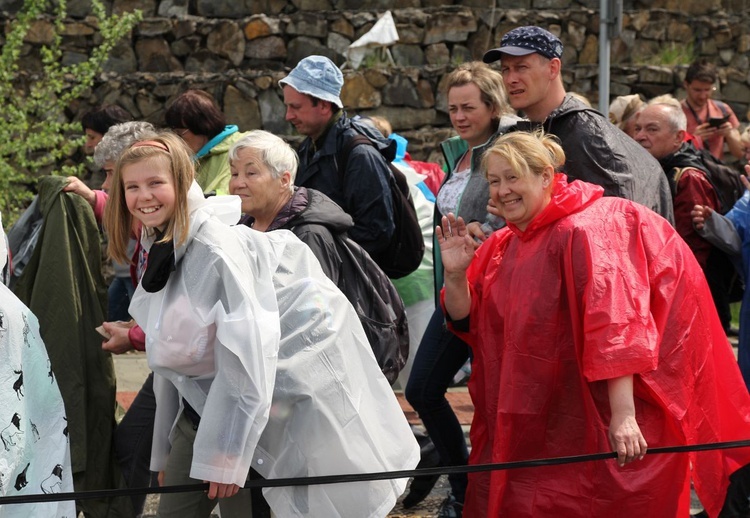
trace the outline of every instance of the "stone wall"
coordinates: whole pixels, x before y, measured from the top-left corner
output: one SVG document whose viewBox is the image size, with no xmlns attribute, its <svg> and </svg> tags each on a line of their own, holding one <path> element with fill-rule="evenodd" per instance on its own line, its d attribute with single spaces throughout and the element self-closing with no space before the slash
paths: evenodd
<svg viewBox="0 0 750 518">
<path fill-rule="evenodd" d="M 277 81 L 305 55 L 324 54 L 343 65 L 347 46 L 367 31 L 386 8 L 391 8 L 401 40 L 389 49 L 395 65 L 383 65 L 373 58 L 357 71 L 347 70 L 342 98 L 350 113 L 377 114 L 388 118 L 396 129 L 411 139 L 410 149 L 417 158 L 435 157 L 434 143 L 450 134 L 442 79 L 456 64 L 481 57 L 511 27 L 536 23 L 560 35 L 565 45 L 563 60 L 565 85 L 597 102 L 598 54 L 598 0 L 521 0 L 497 1 L 503 7 L 487 7 L 487 0 L 466 0 L 449 6 L 433 0 L 117 0 L 110 5 L 115 12 L 142 8 L 145 17 L 128 40 L 117 47 L 89 96 L 69 110 L 73 119 L 100 103 L 119 103 L 136 117 L 160 124 L 165 104 L 187 88 L 204 88 L 218 99 L 229 119 L 243 129 L 260 128 L 292 137 L 294 131 L 284 120 L 284 109 Z M 665 93 L 679 94 L 685 67 L 658 65 L 692 45 L 696 55 L 705 56 L 721 66 L 721 84 L 717 96 L 730 103 L 742 121 L 750 105 L 750 44 L 748 0 L 628 0 L 621 35 L 612 44 L 611 96 L 637 92 L 649 97 Z M 84 59 L 87 51 L 97 43 L 97 30 L 87 0 L 68 0 L 64 63 Z M 27 39 L 24 73 L 35 74 L 41 69 L 38 47 L 51 40 L 52 19 L 38 21 Z M 10 24 L 21 0 L 0 0 L 0 22 Z"/>
</svg>

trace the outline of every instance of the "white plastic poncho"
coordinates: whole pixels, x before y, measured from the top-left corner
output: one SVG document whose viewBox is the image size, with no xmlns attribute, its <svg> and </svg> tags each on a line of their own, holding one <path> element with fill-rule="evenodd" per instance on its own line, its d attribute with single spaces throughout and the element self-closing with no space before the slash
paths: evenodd
<svg viewBox="0 0 750 518">
<path fill-rule="evenodd" d="M 241 215 L 238 197 L 204 198 L 195 183 L 189 194 L 191 230 L 186 244 L 175 251 L 177 266 L 164 289 L 150 295 L 139 285 L 129 311 L 146 332 L 149 363 L 155 374 L 157 411 L 151 469 L 163 470 L 169 450 L 168 436 L 181 410 L 181 396 L 202 416 L 195 443 L 191 478 L 244 485 L 250 465 L 266 478 L 312 476 L 402 470 L 417 466 L 420 450 L 386 379 L 380 371 L 351 303 L 323 273 L 311 250 L 288 231 L 260 233 L 243 226 L 230 227 Z M 406 479 L 290 488 L 266 488 L 263 493 L 277 516 L 375 517 L 386 516 L 405 487 Z"/>
<path fill-rule="evenodd" d="M 73 488 L 64 404 L 57 384 L 51 371 L 46 349 L 40 337 L 38 321 L 31 311 L 4 285 L 0 285 L 0 496 L 16 496 L 72 492 Z M 0 506 L 0 518 L 53 518 L 72 517 L 76 515 L 74 501 L 8 505 Z M 7 258 L 4 235 L 0 231 L 0 271 L 4 268 Z"/>
</svg>

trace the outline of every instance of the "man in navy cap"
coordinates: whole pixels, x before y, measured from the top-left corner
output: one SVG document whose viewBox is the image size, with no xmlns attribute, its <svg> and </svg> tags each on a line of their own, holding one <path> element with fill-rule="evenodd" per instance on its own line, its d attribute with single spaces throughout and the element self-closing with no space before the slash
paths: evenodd
<svg viewBox="0 0 750 518">
<path fill-rule="evenodd" d="M 558 137 L 567 157 L 564 170 L 570 180 L 577 179 L 601 185 L 605 190 L 605 195 L 626 198 L 645 205 L 674 223 L 671 195 L 668 182 L 658 162 L 627 135 L 609 122 L 602 114 L 586 105 L 564 90 L 561 73 L 563 45 L 558 37 L 546 30 L 534 25 L 512 29 L 502 37 L 500 47 L 486 52 L 483 59 L 487 63 L 501 61 L 501 71 L 511 106 L 529 119 L 532 124 L 519 124 L 519 129 L 532 130 L 542 126 L 545 131 Z"/>
<path fill-rule="evenodd" d="M 387 247 L 394 231 L 392 200 L 389 185 L 390 169 L 387 162 L 395 157 L 396 143 L 384 137 L 371 126 L 359 123 L 347 117 L 339 96 L 344 82 L 342 72 L 328 57 L 314 55 L 303 59 L 286 77 L 280 80 L 286 107 L 286 120 L 295 126 L 298 132 L 307 137 L 298 149 L 299 166 L 295 184 L 323 192 L 353 217 L 354 225 L 348 235 L 377 260 L 378 253 Z M 357 145 L 350 150 L 344 171 L 338 170 L 343 148 L 357 133 L 367 135 L 374 145 Z"/>
</svg>

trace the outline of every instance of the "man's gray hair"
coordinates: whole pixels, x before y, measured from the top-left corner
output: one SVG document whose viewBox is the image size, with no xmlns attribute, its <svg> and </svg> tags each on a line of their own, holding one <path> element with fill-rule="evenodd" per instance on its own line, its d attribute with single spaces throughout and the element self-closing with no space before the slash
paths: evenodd
<svg viewBox="0 0 750 518">
<path fill-rule="evenodd" d="M 298 156 L 291 146 L 278 136 L 263 130 L 254 130 L 247 133 L 232 145 L 229 151 L 229 159 L 230 163 L 237 159 L 239 151 L 245 148 L 250 148 L 257 152 L 262 163 L 270 172 L 274 178 L 280 178 L 287 170 L 291 175 L 290 189 L 293 191 L 298 165 Z"/>
<path fill-rule="evenodd" d="M 659 96 L 649 101 L 648 106 L 662 106 L 664 109 L 670 129 L 676 133 L 678 130 L 687 131 L 687 119 L 681 106 L 680 102 L 669 94 L 664 94 L 666 95 Z"/>
<path fill-rule="evenodd" d="M 96 146 L 94 154 L 94 161 L 98 167 L 102 168 L 107 161 L 115 162 L 125 149 L 129 148 L 135 142 L 141 140 L 155 137 L 157 134 L 157 130 L 152 124 L 142 121 L 132 121 L 113 125 L 106 133 L 103 137 L 100 143 Z"/>
</svg>

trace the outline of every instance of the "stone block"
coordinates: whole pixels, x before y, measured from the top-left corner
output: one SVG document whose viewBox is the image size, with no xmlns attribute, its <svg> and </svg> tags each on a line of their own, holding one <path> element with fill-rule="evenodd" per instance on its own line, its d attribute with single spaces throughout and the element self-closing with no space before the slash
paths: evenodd
<svg viewBox="0 0 750 518">
<path fill-rule="evenodd" d="M 460 64 L 469 62 L 473 60 L 473 57 L 470 50 L 465 46 L 456 44 L 451 51 L 450 63 L 455 66 Z"/>
<path fill-rule="evenodd" d="M 425 31 L 425 35 L 423 43 L 426 45 L 443 42 L 462 42 L 467 40 L 469 34 L 477 30 L 477 23 L 471 11 L 463 9 L 455 12 L 439 12 L 430 17 L 426 25 Z"/>
<path fill-rule="evenodd" d="M 735 53 L 730 64 L 730 66 L 739 70 L 746 70 L 750 69 L 750 59 L 747 55 L 739 53 Z"/>
<path fill-rule="evenodd" d="M 148 119 L 159 113 L 164 107 L 164 103 L 159 100 L 152 95 L 148 95 L 146 91 L 140 91 L 135 98 L 135 103 L 141 115 L 139 118 L 143 118 Z"/>
<path fill-rule="evenodd" d="M 314 13 L 300 12 L 289 18 L 285 32 L 290 35 L 301 35 L 314 38 L 325 38 L 328 32 L 327 22 L 323 17 L 312 14 Z"/>
<path fill-rule="evenodd" d="M 157 12 L 158 16 L 169 17 L 174 17 L 185 16 L 189 14 L 189 0 L 161 0 L 158 6 Z"/>
<path fill-rule="evenodd" d="M 399 43 L 406 44 L 414 44 L 421 45 L 425 33 L 424 28 L 408 24 L 397 25 L 397 30 L 399 37 Z"/>
<path fill-rule="evenodd" d="M 81 19 L 84 18 L 92 13 L 92 6 L 90 0 L 69 0 L 66 5 L 67 9 L 67 13 L 69 17 Z M 0 10 L 4 10 L 1 6 Z"/>
<path fill-rule="evenodd" d="M 586 37 L 583 49 L 581 51 L 578 57 L 578 63 L 582 65 L 592 65 L 598 63 L 599 44 L 597 36 L 591 34 Z"/>
<path fill-rule="evenodd" d="M 343 17 L 339 17 L 330 23 L 329 30 L 332 32 L 339 34 L 353 40 L 355 32 L 354 28 L 350 22 Z"/>
<path fill-rule="evenodd" d="M 205 49 L 201 49 L 188 56 L 185 62 L 185 71 L 195 73 L 221 73 L 227 71 L 230 67 L 230 62 L 226 59 L 219 56 Z"/>
<path fill-rule="evenodd" d="M 384 104 L 392 106 L 406 106 L 414 108 L 422 108 L 422 102 L 417 94 L 414 83 L 410 79 L 400 75 L 396 75 L 383 90 L 382 95 Z"/>
<path fill-rule="evenodd" d="M 391 49 L 391 53 L 397 66 L 421 66 L 425 64 L 425 56 L 420 45 L 413 45 L 395 44 Z"/>
<path fill-rule="evenodd" d="M 292 0 L 291 2 L 298 10 L 303 11 L 327 11 L 331 9 L 332 5 L 330 0 Z"/>
<path fill-rule="evenodd" d="M 161 19 L 153 18 L 151 19 L 141 21 L 136 27 L 136 34 L 141 37 L 155 37 L 170 33 L 173 27 L 171 21 L 167 19 Z"/>
<path fill-rule="evenodd" d="M 667 40 L 685 43 L 692 41 L 694 37 L 693 29 L 688 24 L 682 23 L 672 18 L 667 25 L 666 36 Z"/>
<path fill-rule="evenodd" d="M 264 15 L 256 15 L 251 18 L 244 26 L 243 32 L 247 40 L 252 40 L 257 38 L 264 37 L 274 34 L 280 34 L 280 23 L 278 19 L 274 19 L 267 17 Z"/>
<path fill-rule="evenodd" d="M 64 66 L 71 66 L 85 62 L 89 59 L 89 55 L 87 53 L 71 51 L 64 51 L 62 55 L 61 64 Z"/>
<path fill-rule="evenodd" d="M 245 38 L 237 23 L 226 21 L 218 23 L 208 36 L 206 45 L 208 50 L 220 56 L 225 57 L 233 64 L 237 66 L 241 63 L 245 52 Z"/>
<path fill-rule="evenodd" d="M 164 38 L 145 38 L 136 41 L 135 48 L 139 70 L 146 72 L 171 72 L 183 70 L 182 64 L 172 55 L 168 44 Z"/>
<path fill-rule="evenodd" d="M 532 0 L 532 9 L 568 9 L 571 7 L 572 1 L 570 0 Z"/>
<path fill-rule="evenodd" d="M 447 65 L 450 61 L 450 51 L 445 43 L 439 43 L 430 45 L 425 48 L 425 59 L 429 65 Z"/>
<path fill-rule="evenodd" d="M 49 45 L 54 41 L 55 33 L 55 28 L 53 24 L 45 20 L 35 20 L 31 22 L 29 29 L 24 38 L 24 42 L 35 44 Z"/>
<path fill-rule="evenodd" d="M 293 133 L 293 126 L 285 121 L 286 108 L 280 96 L 280 90 L 274 88 L 270 88 L 261 92 L 258 98 L 258 102 L 261 116 L 262 125 L 262 129 L 278 135 L 289 135 Z"/>
<path fill-rule="evenodd" d="M 346 55 L 348 48 L 351 43 L 351 40 L 339 34 L 330 32 L 327 36 L 326 41 L 326 46 L 334 50 L 338 53 L 342 55 Z"/>
<path fill-rule="evenodd" d="M 167 83 L 165 84 L 157 84 L 153 89 L 153 94 L 158 98 L 162 99 L 173 98 L 178 94 L 179 90 L 179 85 L 172 83 Z"/>
<path fill-rule="evenodd" d="M 674 73 L 671 67 L 661 66 L 648 66 L 643 68 L 639 71 L 638 82 L 641 83 L 650 83 L 668 85 L 672 85 L 674 81 Z"/>
<path fill-rule="evenodd" d="M 735 54 L 734 50 L 730 49 L 723 49 L 719 51 L 719 56 L 721 64 L 725 66 L 730 64 Z"/>
<path fill-rule="evenodd" d="M 365 78 L 369 84 L 378 89 L 383 88 L 389 81 L 391 76 L 389 72 L 384 70 L 376 69 L 369 69 L 362 72 Z"/>
<path fill-rule="evenodd" d="M 253 0 L 195 0 L 195 15 L 211 18 L 240 18 L 263 12 L 261 4 L 264 2 L 257 2 Z M 256 9 L 262 9 L 257 12 Z"/>
<path fill-rule="evenodd" d="M 265 60 L 284 60 L 287 56 L 287 51 L 283 37 L 278 36 L 269 36 L 252 40 L 246 43 L 245 50 L 245 56 L 252 59 Z"/>
<path fill-rule="evenodd" d="M 361 73 L 347 75 L 340 97 L 342 102 L 347 109 L 359 110 L 377 107 L 381 104 L 381 93 L 369 83 Z"/>
<path fill-rule="evenodd" d="M 576 51 L 581 51 L 586 41 L 586 26 L 572 22 L 567 24 L 567 32 L 563 41 L 566 46 L 572 46 Z"/>
<path fill-rule="evenodd" d="M 138 70 L 138 65 L 135 52 L 128 42 L 120 42 L 114 46 L 102 68 L 104 72 L 112 72 L 119 75 L 124 75 L 133 73 Z"/>
<path fill-rule="evenodd" d="M 432 85 L 428 80 L 424 79 L 420 79 L 417 84 L 417 94 L 421 102 L 421 108 L 434 108 L 435 104 L 435 97 Z"/>
<path fill-rule="evenodd" d="M 223 112 L 228 114 L 228 123 L 237 125 L 240 131 L 247 131 L 262 128 L 262 122 L 258 100 L 245 96 L 239 89 L 232 85 L 228 85 L 224 94 Z"/>
<path fill-rule="evenodd" d="M 398 29 L 399 25 L 408 25 L 420 27 L 424 27 L 431 15 L 423 9 L 418 9 L 408 8 L 406 9 L 402 9 L 392 12 L 393 17 Z"/>
<path fill-rule="evenodd" d="M 272 87 L 276 82 L 273 77 L 264 75 L 253 80 L 253 84 L 260 90 L 266 90 Z"/>
<path fill-rule="evenodd" d="M 721 96 L 723 100 L 730 102 L 747 103 L 750 98 L 750 86 L 748 86 L 747 82 L 742 82 L 731 80 L 722 86 Z"/>
<path fill-rule="evenodd" d="M 311 55 L 322 55 L 327 57 L 333 61 L 340 67 L 346 58 L 333 50 L 328 48 L 315 39 L 307 37 L 296 37 L 288 43 L 286 65 L 291 68 L 295 66 L 302 59 Z"/>
<path fill-rule="evenodd" d="M 94 34 L 95 30 L 92 26 L 86 23 L 74 22 L 64 24 L 61 34 L 65 36 L 75 37 L 86 36 L 90 36 Z"/>
<path fill-rule="evenodd" d="M 173 27 L 173 35 L 175 39 L 180 39 L 192 35 L 196 33 L 197 25 L 194 20 L 177 20 Z"/>
<path fill-rule="evenodd" d="M 137 9 L 141 10 L 144 18 L 153 17 L 156 13 L 156 0 L 114 0 L 112 3 L 112 12 L 115 14 L 129 13 L 134 11 Z"/>
<path fill-rule="evenodd" d="M 495 48 L 492 44 L 492 38 L 491 29 L 483 24 L 478 27 L 477 31 L 470 35 L 466 45 L 470 58 L 469 60 L 481 60 L 485 52 L 491 48 Z"/>
<path fill-rule="evenodd" d="M 610 95 L 615 97 L 620 96 L 630 95 L 631 91 L 631 85 L 625 85 L 620 83 L 610 82 Z"/>
<path fill-rule="evenodd" d="M 648 39 L 661 41 L 666 38 L 666 34 L 667 26 L 662 22 L 648 22 L 641 32 L 640 37 Z"/>
<path fill-rule="evenodd" d="M 198 36 L 192 36 L 190 37 L 180 39 L 171 43 L 170 48 L 174 56 L 181 58 L 185 57 L 200 49 L 202 46 L 202 39 Z"/>
</svg>

